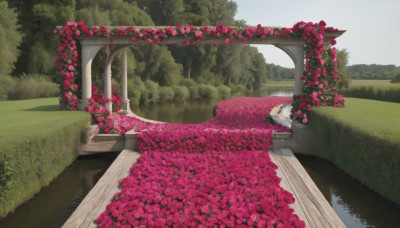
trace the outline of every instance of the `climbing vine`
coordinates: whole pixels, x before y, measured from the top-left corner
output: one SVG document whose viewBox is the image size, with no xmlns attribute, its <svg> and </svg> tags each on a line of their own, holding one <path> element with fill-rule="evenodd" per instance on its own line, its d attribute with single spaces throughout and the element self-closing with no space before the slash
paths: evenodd
<svg viewBox="0 0 400 228">
<path fill-rule="evenodd" d="M 245 42 L 252 40 L 262 40 L 270 37 L 293 38 L 299 38 L 304 40 L 305 54 L 305 66 L 302 78 L 303 88 L 302 94 L 294 97 L 293 101 L 292 118 L 308 123 L 309 112 L 313 107 L 324 106 L 331 106 L 338 107 L 344 105 L 344 97 L 338 93 L 337 89 L 341 81 L 336 69 L 336 51 L 332 46 L 336 44 L 333 34 L 340 32 L 335 28 L 326 26 L 325 21 L 317 23 L 298 22 L 291 28 L 264 27 L 260 25 L 253 27 L 248 26 L 241 28 L 236 28 L 220 24 L 211 27 L 207 26 L 199 27 L 191 25 L 185 26 L 181 25 L 150 28 L 130 26 L 108 27 L 103 25 L 88 27 L 82 22 L 68 22 L 65 26 L 54 29 L 54 34 L 58 35 L 58 55 L 56 60 L 57 76 L 61 77 L 60 108 L 67 110 L 76 110 L 79 98 L 78 93 L 78 80 L 80 76 L 78 41 L 79 37 L 91 37 L 106 38 L 111 41 L 123 37 L 129 37 L 132 43 L 141 42 L 146 42 L 150 44 L 162 44 L 167 40 L 175 37 L 183 39 L 182 45 L 197 45 L 208 38 L 219 39 L 228 44 L 232 44 L 238 41 Z M 323 45 L 325 39 L 330 39 L 330 43 L 327 48 Z M 105 99 L 99 99 L 97 105 L 102 106 L 102 102 L 110 102 Z M 113 103 L 117 104 L 119 99 L 112 99 Z M 108 119 L 106 115 L 102 120 Z M 102 95 L 93 94 L 97 97 Z M 327 34 L 332 34 L 328 38 Z"/>
</svg>

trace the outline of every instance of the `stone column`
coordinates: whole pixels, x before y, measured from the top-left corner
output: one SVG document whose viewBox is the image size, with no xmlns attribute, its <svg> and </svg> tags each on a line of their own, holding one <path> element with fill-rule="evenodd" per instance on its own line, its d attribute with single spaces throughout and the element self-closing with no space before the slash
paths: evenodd
<svg viewBox="0 0 400 228">
<path fill-rule="evenodd" d="M 112 92 L 111 73 L 112 75 L 111 66 L 111 62 L 109 63 L 107 63 L 105 67 L 105 71 L 103 81 L 104 79 L 104 91 L 105 99 L 109 100 L 105 103 L 105 107 L 112 113 L 112 101 L 111 103 Z"/>
<path fill-rule="evenodd" d="M 294 95 L 298 95 L 302 94 L 303 90 L 303 83 L 301 79 L 302 75 L 303 77 L 304 69 L 304 49 L 303 45 L 296 47 L 296 51 L 295 56 L 296 54 L 295 71 L 295 86 Z"/>
<path fill-rule="evenodd" d="M 105 103 L 105 108 L 108 109 L 112 114 L 112 104 L 111 100 L 112 92 L 111 87 L 112 89 L 111 78 L 112 73 L 111 69 L 112 61 L 111 54 L 111 50 L 109 46 L 107 45 L 103 48 L 103 52 L 105 57 L 105 67 L 103 79 L 104 87 L 104 91 L 105 99 L 107 99 L 109 101 Z"/>
<path fill-rule="evenodd" d="M 97 53 L 102 47 L 101 45 L 90 45 L 83 41 L 81 41 L 82 55 L 82 97 L 80 101 L 79 100 L 78 109 L 81 110 L 85 110 L 86 105 L 90 105 L 88 100 L 91 98 L 92 94 L 92 79 L 91 70 L 92 62 Z"/>
<path fill-rule="evenodd" d="M 303 88 L 303 84 L 301 80 L 301 76 L 303 75 L 304 69 L 304 49 L 303 44 L 298 44 L 294 45 L 274 45 L 279 48 L 285 52 L 290 56 L 294 63 L 295 67 L 295 79 L 294 77 L 295 84 L 294 95 L 298 95 L 302 94 Z"/>
<path fill-rule="evenodd" d="M 122 102 L 121 105 L 121 109 L 127 112 L 131 111 L 130 110 L 130 101 L 128 98 L 128 92 L 127 69 L 127 48 L 126 48 L 122 50 L 121 67 L 121 98 Z"/>
</svg>

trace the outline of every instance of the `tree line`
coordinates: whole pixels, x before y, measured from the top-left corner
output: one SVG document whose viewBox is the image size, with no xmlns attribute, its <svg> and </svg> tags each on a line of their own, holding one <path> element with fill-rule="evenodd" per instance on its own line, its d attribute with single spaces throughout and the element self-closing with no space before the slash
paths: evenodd
<svg viewBox="0 0 400 228">
<path fill-rule="evenodd" d="M 229 0 L 70 0 L 33 0 L 29 1 L 21 0 L 0 0 L 0 28 L 3 50 L 0 55 L 0 99 L 5 93 L 8 97 L 23 98 L 33 98 L 25 94 L 17 95 L 26 91 L 32 91 L 36 88 L 42 88 L 45 83 L 47 92 L 36 96 L 43 96 L 54 95 L 58 89 L 49 82 L 57 82 L 54 61 L 57 51 L 57 42 L 52 32 L 56 25 L 63 25 L 68 21 L 83 21 L 87 26 L 98 25 L 122 25 L 145 26 L 186 24 L 192 24 L 197 26 L 210 25 L 221 23 L 234 26 L 243 26 L 247 22 L 234 19 L 237 9 L 236 3 Z M 209 45 L 167 46 L 153 45 L 132 45 L 128 51 L 128 72 L 129 82 L 135 89 L 131 91 L 129 95 L 135 103 L 155 102 L 166 94 L 171 97 L 171 92 L 181 94 L 184 86 L 189 92 L 189 97 L 213 97 L 231 93 L 242 93 L 246 91 L 256 91 L 268 80 L 281 80 L 294 79 L 294 69 L 286 68 L 273 64 L 266 64 L 264 57 L 255 47 L 241 44 L 215 46 Z M 338 50 L 338 70 L 346 85 L 350 77 L 357 78 L 361 77 L 353 74 L 352 68 L 346 68 L 349 54 L 346 49 Z M 103 64 L 103 55 L 98 54 L 94 60 L 92 71 L 94 78 L 94 83 L 101 88 L 102 84 Z M 120 68 L 119 59 L 115 58 L 112 70 L 114 86 L 118 88 Z M 155 95 L 144 95 L 146 90 L 158 91 Z M 198 92 L 201 84 L 202 92 Z M 28 79 L 29 83 L 22 83 Z M 142 91 L 139 95 L 137 91 Z M 154 98 L 149 99 L 145 96 Z"/>
<path fill-rule="evenodd" d="M 0 0 L 1 5 L 0 12 L 1 16 L 0 27 L 7 36 L 2 45 L 11 49 L 0 56 L 0 64 L 8 65 L 0 73 L 3 81 L 6 74 L 14 78 L 28 77 L 32 75 L 49 76 L 50 80 L 57 82 L 54 63 L 57 50 L 57 43 L 52 32 L 57 25 L 64 25 L 68 21 L 83 21 L 87 26 L 98 25 L 122 25 L 145 26 L 187 24 L 192 24 L 196 26 L 213 25 L 220 23 L 233 26 L 244 25 L 245 21 L 238 21 L 234 19 L 237 9 L 236 3 L 229 0 L 84 0 L 34 0 L 30 1 L 20 0 Z M 128 51 L 128 76 L 131 83 L 138 78 L 144 83 L 149 80 L 156 83 L 161 87 L 169 87 L 184 86 L 188 84 L 207 85 L 216 87 L 224 85 L 235 91 L 258 90 L 267 78 L 267 70 L 264 57 L 257 49 L 248 45 L 233 44 L 235 45 L 219 45 L 215 48 L 211 45 L 166 46 L 154 45 L 133 45 Z M 95 83 L 101 86 L 103 70 L 103 56 L 99 53 L 94 60 L 92 70 Z M 119 61 L 118 57 L 113 65 L 113 83 L 117 86 L 119 79 Z M 11 15 L 3 14 L 7 11 Z"/>
<path fill-rule="evenodd" d="M 370 65 L 364 64 L 356 64 L 354 65 L 348 66 L 347 69 L 349 73 L 353 79 L 380 79 L 378 80 L 385 79 L 392 79 L 396 74 L 396 73 L 400 72 L 400 66 L 398 67 L 394 65 L 388 65 L 368 64 Z"/>
</svg>

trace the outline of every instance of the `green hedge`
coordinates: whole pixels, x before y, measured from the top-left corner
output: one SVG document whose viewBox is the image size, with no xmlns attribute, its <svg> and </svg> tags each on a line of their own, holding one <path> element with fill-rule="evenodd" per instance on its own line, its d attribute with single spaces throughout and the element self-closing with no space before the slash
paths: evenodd
<svg viewBox="0 0 400 228">
<path fill-rule="evenodd" d="M 371 101 L 360 99 L 348 99 L 347 107 L 342 109 L 326 108 L 317 109 L 313 112 L 311 117 L 312 121 L 310 125 L 317 143 L 316 149 L 309 152 L 312 154 L 330 160 L 346 172 L 384 197 L 400 205 L 400 128 L 399 130 L 400 122 L 398 116 L 400 112 L 400 105 L 393 103 L 385 102 Z"/>
<path fill-rule="evenodd" d="M 0 102 L 0 113 L 2 117 L 0 123 L 0 218 L 12 211 L 18 206 L 33 197 L 42 187 L 47 185 L 65 169 L 77 157 L 77 145 L 79 145 L 81 134 L 83 127 L 87 125 L 89 120 L 89 114 L 82 112 L 76 112 L 58 111 L 57 98 L 51 98 L 49 99 L 23 100 L 21 101 L 4 101 Z"/>
<path fill-rule="evenodd" d="M 346 97 L 350 97 L 368 99 L 378 100 L 392 102 L 400 103 L 400 85 L 392 84 L 388 83 L 387 85 L 383 85 L 383 84 L 378 82 L 376 85 L 356 85 L 352 86 L 347 89 L 343 90 L 342 92 L 345 96 Z"/>
</svg>

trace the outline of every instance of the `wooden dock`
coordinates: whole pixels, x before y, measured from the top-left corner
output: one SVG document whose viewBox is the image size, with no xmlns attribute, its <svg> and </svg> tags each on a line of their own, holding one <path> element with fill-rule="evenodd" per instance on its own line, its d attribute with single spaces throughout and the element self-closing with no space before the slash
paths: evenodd
<svg viewBox="0 0 400 228">
<path fill-rule="evenodd" d="M 78 207 L 62 227 L 68 228 L 85 227 L 98 227 L 94 222 L 101 213 L 105 210 L 107 205 L 109 204 L 115 193 L 120 192 L 119 185 L 119 181 L 128 175 L 130 167 L 135 164 L 140 155 L 139 153 L 134 151 L 124 149 L 118 156 L 106 172 L 83 200 Z"/>
<path fill-rule="evenodd" d="M 272 160 L 278 167 L 277 172 L 279 177 L 282 178 L 281 185 L 283 188 L 292 193 L 295 198 L 295 203 L 290 205 L 294 209 L 296 214 L 305 222 L 307 227 L 346 227 L 336 214 L 305 170 L 293 154 L 290 149 L 284 148 L 277 148 L 270 151 L 270 156 Z M 130 167 L 135 164 L 140 154 L 132 150 L 124 149 L 103 176 L 85 198 L 63 226 L 64 228 L 87 227 L 96 227 L 95 219 L 104 211 L 116 192 L 120 191 L 118 184 L 121 179 L 128 175 Z"/>
<path fill-rule="evenodd" d="M 305 223 L 307 227 L 312 227 L 325 228 L 331 227 L 333 228 L 346 227 L 337 215 L 306 171 L 294 155 L 290 149 L 284 148 L 280 148 L 276 149 L 273 149 L 270 153 L 271 160 L 278 166 L 277 173 L 282 180 L 280 184 L 284 189 L 292 193 L 296 202 L 290 205 L 295 211 L 295 212 Z"/>
</svg>

